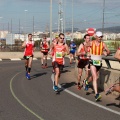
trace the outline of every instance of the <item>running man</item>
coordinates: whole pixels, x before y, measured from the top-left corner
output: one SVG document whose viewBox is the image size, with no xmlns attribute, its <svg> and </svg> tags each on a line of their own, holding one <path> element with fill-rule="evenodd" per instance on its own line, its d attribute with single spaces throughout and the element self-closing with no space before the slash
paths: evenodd
<svg viewBox="0 0 120 120">
<path fill-rule="evenodd" d="M 53 88 L 54 91 L 58 91 L 58 85 L 60 74 L 60 70 L 63 69 L 64 61 L 64 56 L 67 54 L 69 54 L 69 52 L 67 44 L 64 43 L 64 37 L 65 37 L 63 33 L 60 33 L 59 35 L 59 39 L 57 43 L 56 44 L 52 44 L 51 46 L 51 50 L 52 49 L 54 53 L 53 56 L 53 67 L 55 71 L 55 76 L 54 81 L 55 79 L 54 83 Z"/>
<path fill-rule="evenodd" d="M 108 95 L 113 92 L 115 91 L 120 93 L 120 82 L 118 83 L 116 83 L 114 84 L 105 91 L 105 94 Z"/>
<path fill-rule="evenodd" d="M 58 34 L 57 36 L 56 34 L 55 39 L 53 39 L 52 43 L 54 44 L 55 43 L 56 44 L 58 42 L 59 38 Z"/>
<path fill-rule="evenodd" d="M 113 84 L 111 87 L 106 90 L 106 95 L 107 95 L 113 92 L 114 91 L 115 91 L 120 93 L 120 82 Z M 120 61 L 120 47 L 119 47 L 116 52 L 114 56 L 114 57 Z"/>
<path fill-rule="evenodd" d="M 96 31 L 96 39 L 92 41 L 91 41 L 85 46 L 91 46 L 91 50 L 90 51 L 91 55 L 91 59 L 89 64 L 89 68 L 90 68 L 92 75 L 92 79 L 90 80 L 93 80 L 93 86 L 95 93 L 95 100 L 97 101 L 101 99 L 101 96 L 98 92 L 98 87 L 97 83 L 98 75 L 99 71 L 102 66 L 102 54 L 106 56 L 110 53 L 110 52 L 106 45 L 102 40 L 103 36 L 102 32 L 98 31 L 97 33 Z M 89 81 L 85 82 L 87 83 L 91 82 Z"/>
<path fill-rule="evenodd" d="M 59 37 L 57 34 L 55 37 L 55 39 L 53 39 L 51 46 L 56 45 L 58 43 Z M 50 49 L 49 53 L 52 57 L 52 67 L 54 63 L 54 59 L 53 55 L 54 57 L 54 53 L 53 49 Z M 52 71 L 54 74 L 55 71 L 54 70 L 54 66 Z M 50 46 L 50 48 L 51 48 L 51 47 Z"/>
<path fill-rule="evenodd" d="M 41 58 L 41 67 L 43 68 L 47 68 L 47 59 L 49 48 L 49 44 L 46 37 L 47 36 L 43 37 L 43 40 L 40 45 L 42 55 Z M 44 57 L 45 59 L 45 66 L 44 63 Z"/>
<path fill-rule="evenodd" d="M 72 40 L 71 41 L 69 48 L 70 46 L 70 64 L 72 64 L 72 58 L 73 58 L 75 62 L 75 58 L 76 46 L 75 42 Z"/>
<path fill-rule="evenodd" d="M 33 57 L 33 52 L 35 49 L 35 45 L 33 40 L 32 39 L 32 34 L 28 34 L 28 40 L 25 40 L 21 47 L 21 48 L 25 48 L 24 53 L 24 57 L 23 57 L 25 60 L 26 76 L 26 77 L 29 81 L 30 79 L 30 74 L 32 65 Z"/>
<path fill-rule="evenodd" d="M 77 54 L 76 54 L 78 57 L 78 67 L 77 65 L 78 69 L 78 79 L 77 88 L 80 90 L 82 86 L 80 84 L 82 74 L 83 70 L 84 67 L 86 71 L 85 81 L 88 77 L 89 73 L 88 74 L 89 70 L 88 72 L 88 67 L 90 56 L 89 51 L 90 53 L 90 49 L 91 48 L 87 47 L 87 51 L 85 50 L 85 46 L 89 41 L 90 43 L 90 35 L 88 34 L 87 33 L 84 37 L 85 42 L 81 43 L 79 46 L 78 51 L 77 49 Z"/>
</svg>

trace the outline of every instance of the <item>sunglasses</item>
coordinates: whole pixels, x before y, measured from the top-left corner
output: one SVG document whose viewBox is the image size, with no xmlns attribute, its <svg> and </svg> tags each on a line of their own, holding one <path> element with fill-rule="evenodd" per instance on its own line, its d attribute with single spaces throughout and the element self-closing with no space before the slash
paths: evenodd
<svg viewBox="0 0 120 120">
<path fill-rule="evenodd" d="M 59 38 L 64 40 L 64 38 L 61 37 Z"/>
<path fill-rule="evenodd" d="M 99 36 L 101 37 L 97 37 L 99 38 L 103 38 L 103 36 Z"/>
</svg>

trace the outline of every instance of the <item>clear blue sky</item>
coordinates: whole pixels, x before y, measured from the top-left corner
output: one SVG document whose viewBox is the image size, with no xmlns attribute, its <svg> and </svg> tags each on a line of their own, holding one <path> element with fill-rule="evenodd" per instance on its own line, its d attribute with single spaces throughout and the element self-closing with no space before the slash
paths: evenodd
<svg viewBox="0 0 120 120">
<path fill-rule="evenodd" d="M 8 30 L 8 26 L 9 26 L 9 30 L 11 30 L 11 24 L 12 26 L 12 31 L 16 33 L 19 32 L 19 19 L 20 21 L 20 31 L 24 31 L 31 32 L 33 31 L 33 15 L 34 17 L 34 21 L 35 31 L 45 31 L 46 28 L 49 27 L 50 19 L 49 21 L 50 15 L 50 0 L 0 0 L 0 30 Z M 73 0 L 74 16 L 74 27 L 76 27 L 80 29 L 81 30 L 91 27 L 97 28 L 101 28 L 102 26 L 103 3 L 103 0 Z M 105 0 L 105 27 L 114 26 L 120 26 L 120 0 Z M 72 10 L 72 0 L 63 0 L 63 9 L 65 6 L 64 12 L 65 14 L 66 28 L 71 28 L 72 14 L 71 16 Z M 58 1 L 60 0 L 53 0 L 53 29 L 57 29 L 58 17 Z M 24 11 L 27 10 L 26 12 Z M 12 20 L 12 25 L 11 23 Z M 26 25 L 26 30 L 25 28 Z"/>
</svg>

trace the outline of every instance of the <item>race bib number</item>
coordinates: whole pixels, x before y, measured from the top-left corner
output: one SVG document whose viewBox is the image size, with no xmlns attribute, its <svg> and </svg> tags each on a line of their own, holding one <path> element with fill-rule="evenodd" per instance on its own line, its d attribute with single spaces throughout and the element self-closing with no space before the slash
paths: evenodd
<svg viewBox="0 0 120 120">
<path fill-rule="evenodd" d="M 40 51 L 45 52 L 45 49 L 43 49 Z"/>
<path fill-rule="evenodd" d="M 29 57 L 31 56 L 26 56 L 27 59 L 31 58 Z"/>
<path fill-rule="evenodd" d="M 64 58 L 62 56 L 62 52 L 56 52 L 56 58 Z"/>
<path fill-rule="evenodd" d="M 93 65 L 97 66 L 101 66 L 101 61 L 99 60 L 93 60 Z"/>
</svg>

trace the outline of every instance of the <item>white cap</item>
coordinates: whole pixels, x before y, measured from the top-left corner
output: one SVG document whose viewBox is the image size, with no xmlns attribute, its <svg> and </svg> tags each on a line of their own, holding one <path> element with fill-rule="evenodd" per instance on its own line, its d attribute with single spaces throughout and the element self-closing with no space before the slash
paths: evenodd
<svg viewBox="0 0 120 120">
<path fill-rule="evenodd" d="M 97 33 L 96 31 L 96 36 L 101 37 L 99 36 L 103 36 L 102 32 L 98 31 Z"/>
</svg>

